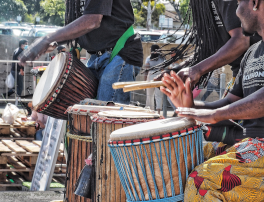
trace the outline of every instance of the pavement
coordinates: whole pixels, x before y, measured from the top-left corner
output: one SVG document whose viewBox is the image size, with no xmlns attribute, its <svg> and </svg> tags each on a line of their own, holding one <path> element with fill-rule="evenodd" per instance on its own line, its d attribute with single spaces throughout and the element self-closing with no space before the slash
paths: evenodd
<svg viewBox="0 0 264 202">
<path fill-rule="evenodd" d="M 45 191 L 41 192 L 37 192 L 19 191 L 7 191 L 3 192 L 0 192 L 0 201 L 3 202 L 44 202 L 49 202 L 55 200 L 63 200 L 64 195 L 63 192 Z"/>
</svg>

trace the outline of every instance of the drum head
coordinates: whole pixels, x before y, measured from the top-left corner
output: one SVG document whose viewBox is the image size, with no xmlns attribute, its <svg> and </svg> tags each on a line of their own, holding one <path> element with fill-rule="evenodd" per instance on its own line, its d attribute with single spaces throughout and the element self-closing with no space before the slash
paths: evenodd
<svg viewBox="0 0 264 202">
<path fill-rule="evenodd" d="M 159 118 L 160 116 L 159 114 L 153 113 L 143 112 L 145 111 L 140 112 L 124 110 L 120 110 L 116 111 L 106 111 L 100 112 L 97 114 L 101 117 L 113 118 L 126 119 L 152 119 Z M 133 109 L 135 108 L 130 108 Z"/>
<path fill-rule="evenodd" d="M 154 121 L 149 122 L 136 125 L 130 126 L 116 130 L 116 131 L 112 132 L 110 139 L 113 141 L 117 141 L 128 140 L 144 138 L 156 136 L 165 134 L 179 131 L 196 125 L 196 121 L 192 119 L 187 118 L 177 117 L 178 118 L 173 118 L 165 119 Z"/>
<path fill-rule="evenodd" d="M 150 118 L 156 118 L 157 115 L 159 118 L 159 115 L 148 109 L 141 108 L 137 108 L 131 107 L 133 108 L 127 107 L 122 107 L 124 108 L 117 106 L 104 106 L 86 105 L 79 105 L 77 104 L 70 108 L 69 107 L 68 113 L 79 114 L 83 114 L 85 115 L 89 113 L 94 114 L 105 111 L 116 111 L 118 112 L 106 112 L 106 116 L 104 112 L 101 116 L 108 117 L 113 117 L 113 115 L 115 113 L 119 114 L 118 115 L 122 114 L 122 110 L 126 112 L 126 115 L 128 112 L 126 111 L 137 112 L 144 112 L 148 114 L 155 115 Z M 116 116 L 116 115 L 114 116 L 115 118 Z M 120 109 L 122 108 L 123 110 Z"/>
<path fill-rule="evenodd" d="M 61 76 L 65 66 L 67 56 L 65 53 L 61 53 L 57 55 L 56 55 L 45 71 L 41 77 L 41 78 L 38 83 L 34 93 L 33 98 L 32 104 L 35 109 L 46 101 L 47 98 L 52 96 L 53 91 Z"/>
</svg>

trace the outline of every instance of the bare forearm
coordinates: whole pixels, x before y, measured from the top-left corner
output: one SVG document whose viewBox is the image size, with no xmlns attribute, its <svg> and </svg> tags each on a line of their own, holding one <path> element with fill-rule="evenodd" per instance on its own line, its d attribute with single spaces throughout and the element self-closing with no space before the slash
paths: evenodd
<svg viewBox="0 0 264 202">
<path fill-rule="evenodd" d="M 242 38 L 233 37 L 216 53 L 210 57 L 204 60 L 193 67 L 198 69 L 200 75 L 204 75 L 204 74 L 219 68 L 232 62 L 240 56 L 248 49 L 249 45 L 249 38 Z"/>
<path fill-rule="evenodd" d="M 52 41 L 62 42 L 73 39 L 77 38 L 91 31 L 100 27 L 100 23 L 102 18 L 102 15 L 95 14 L 93 15 L 84 15 L 79 18 L 73 22 L 59 30 L 47 36 L 46 37 L 49 43 L 54 42 Z"/>
<path fill-rule="evenodd" d="M 194 107 L 192 108 L 201 109 L 215 109 L 220 108 L 229 104 L 231 103 L 226 99 L 222 99 L 212 102 L 195 101 L 194 102 Z"/>
<path fill-rule="evenodd" d="M 249 96 L 245 98 L 235 102 L 231 104 L 216 110 L 216 116 L 215 114 L 216 119 L 220 121 L 223 120 L 232 119 L 236 120 L 241 119 L 254 119 L 264 117 L 264 88 L 262 88 Z"/>
</svg>

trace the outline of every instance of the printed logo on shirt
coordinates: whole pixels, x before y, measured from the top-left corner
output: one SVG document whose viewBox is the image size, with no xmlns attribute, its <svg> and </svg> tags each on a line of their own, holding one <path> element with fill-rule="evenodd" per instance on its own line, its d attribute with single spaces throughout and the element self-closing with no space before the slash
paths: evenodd
<svg viewBox="0 0 264 202">
<path fill-rule="evenodd" d="M 211 0 L 212 12 L 213 10 L 214 19 L 216 23 L 217 26 L 219 27 L 223 27 L 223 22 L 221 20 L 221 18 L 220 18 L 218 13 L 214 2 L 212 1 Z"/>
<path fill-rule="evenodd" d="M 251 53 L 246 63 L 243 75 L 243 88 L 250 88 L 256 86 L 263 86 L 264 84 L 264 62 L 264 55 L 257 58 L 254 58 L 254 54 Z"/>
</svg>

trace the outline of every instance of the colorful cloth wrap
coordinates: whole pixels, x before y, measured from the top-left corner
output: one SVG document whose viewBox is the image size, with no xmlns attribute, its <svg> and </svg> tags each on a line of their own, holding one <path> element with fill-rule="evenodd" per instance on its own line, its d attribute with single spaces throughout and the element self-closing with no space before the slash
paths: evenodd
<svg viewBox="0 0 264 202">
<path fill-rule="evenodd" d="M 234 85 L 234 84 L 236 77 L 232 77 L 232 78 L 228 83 L 226 88 L 223 94 L 222 99 L 226 97 L 228 93 L 232 88 Z"/>
<path fill-rule="evenodd" d="M 241 201 L 245 202 L 260 201 L 264 201 L 264 138 L 247 138 L 229 148 L 226 144 L 220 143 L 209 143 L 204 148 L 204 152 L 205 156 L 208 160 L 196 167 L 191 173 L 188 178 L 185 190 L 184 201 L 196 202 L 200 201 L 209 202 L 216 202 L 220 201 L 227 202 L 236 202 Z"/>
</svg>

